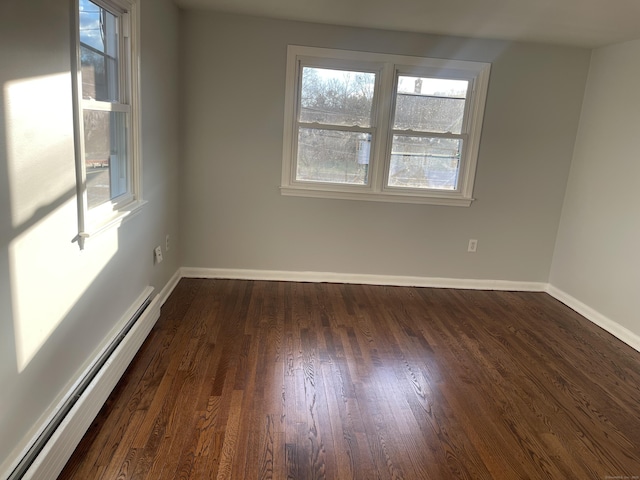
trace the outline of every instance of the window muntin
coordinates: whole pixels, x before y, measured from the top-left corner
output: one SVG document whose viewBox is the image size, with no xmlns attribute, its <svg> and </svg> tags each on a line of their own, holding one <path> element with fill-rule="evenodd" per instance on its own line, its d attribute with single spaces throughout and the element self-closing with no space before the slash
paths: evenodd
<svg viewBox="0 0 640 480">
<path fill-rule="evenodd" d="M 485 63 L 424 58 L 294 46 L 290 46 L 288 51 L 283 165 L 281 193 L 291 195 L 453 205 L 471 205 L 472 193 L 490 65 Z M 348 109 L 339 106 L 329 111 L 318 109 L 318 100 L 310 93 L 319 86 L 309 86 L 319 78 L 346 75 L 351 79 L 366 72 L 370 72 L 371 80 L 363 83 L 368 86 L 366 108 Z"/>
</svg>

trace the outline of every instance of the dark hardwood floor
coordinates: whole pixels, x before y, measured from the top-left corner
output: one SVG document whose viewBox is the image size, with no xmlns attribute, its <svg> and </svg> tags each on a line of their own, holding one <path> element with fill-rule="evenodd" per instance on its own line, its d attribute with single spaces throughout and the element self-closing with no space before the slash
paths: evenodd
<svg viewBox="0 0 640 480">
<path fill-rule="evenodd" d="M 640 477 L 640 354 L 544 293 L 495 292 L 396 287 L 251 281 L 182 279 L 163 308 L 161 318 L 61 474 L 60 479 L 313 479 L 628 479 Z"/>
</svg>

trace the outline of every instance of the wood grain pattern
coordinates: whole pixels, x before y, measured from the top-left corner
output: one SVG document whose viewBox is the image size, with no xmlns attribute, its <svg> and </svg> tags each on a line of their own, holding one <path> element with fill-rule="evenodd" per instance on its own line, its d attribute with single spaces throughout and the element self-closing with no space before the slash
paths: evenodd
<svg viewBox="0 0 640 480">
<path fill-rule="evenodd" d="M 495 292 L 397 287 L 226 280 L 182 279 L 162 309 L 161 318 L 60 475 L 60 480 L 259 479 L 581 479 L 632 478 L 640 476 L 640 354 L 544 293 Z"/>
</svg>

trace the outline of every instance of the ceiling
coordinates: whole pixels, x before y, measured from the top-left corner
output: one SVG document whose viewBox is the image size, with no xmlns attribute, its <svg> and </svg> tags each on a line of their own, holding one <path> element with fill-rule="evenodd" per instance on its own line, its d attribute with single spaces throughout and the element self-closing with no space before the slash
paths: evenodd
<svg viewBox="0 0 640 480">
<path fill-rule="evenodd" d="M 175 0 L 182 8 L 205 8 L 221 11 L 276 18 L 322 23 L 452 35 L 459 36 L 540 42 L 593 48 L 640 38 L 640 0 Z"/>
</svg>

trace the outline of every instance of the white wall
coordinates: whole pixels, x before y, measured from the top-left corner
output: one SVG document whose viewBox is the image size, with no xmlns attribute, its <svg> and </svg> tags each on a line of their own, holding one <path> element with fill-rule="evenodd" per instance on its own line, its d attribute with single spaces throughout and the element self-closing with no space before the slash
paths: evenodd
<svg viewBox="0 0 640 480">
<path fill-rule="evenodd" d="M 187 241 L 183 265 L 190 267 L 234 268 L 352 273 L 547 282 L 589 62 L 588 49 L 446 37 L 301 23 L 191 10 L 182 13 L 183 111 L 184 144 L 181 225 Z M 286 197 L 278 192 L 281 170 L 286 47 L 292 44 L 493 62 L 475 191 L 476 202 L 469 208 Z M 468 239 L 479 239 L 478 253 L 466 254 Z"/>
<path fill-rule="evenodd" d="M 571 170 L 567 188 L 550 278 L 551 284 L 630 332 L 640 338 L 640 228 L 640 201 L 638 195 L 638 182 L 640 178 L 640 89 L 640 40 L 599 49 L 593 52 Z"/>
<path fill-rule="evenodd" d="M 120 226 L 88 240 L 84 252 L 72 240 L 77 233 L 70 64 L 71 53 L 70 20 L 73 2 L 68 0 L 1 1 L 0 7 L 0 386 L 0 477 L 72 381 L 147 284 L 161 289 L 179 266 L 179 256 L 168 253 L 164 263 L 154 268 L 152 261 L 152 246 L 164 243 L 165 234 L 170 232 L 177 252 L 177 168 L 178 164 L 177 107 L 177 83 L 178 11 L 170 0 L 142 0 L 142 137 L 144 197 L 149 201 L 139 215 Z"/>
</svg>

